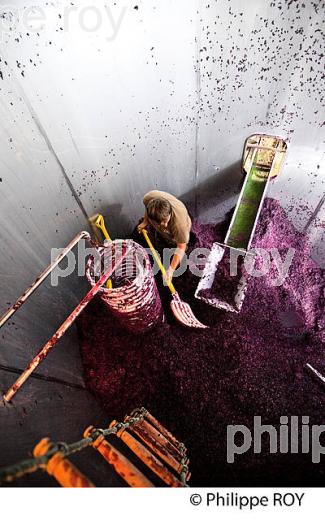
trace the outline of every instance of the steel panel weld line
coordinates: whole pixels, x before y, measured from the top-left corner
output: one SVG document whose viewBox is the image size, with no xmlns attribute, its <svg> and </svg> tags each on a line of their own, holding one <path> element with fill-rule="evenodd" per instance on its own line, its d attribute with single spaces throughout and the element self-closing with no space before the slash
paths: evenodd
<svg viewBox="0 0 325 520">
<path fill-rule="evenodd" d="M 32 294 L 42 283 L 47 277 L 62 260 L 73 247 L 82 239 L 91 240 L 90 234 L 86 231 L 81 231 L 56 258 L 35 280 L 17 300 L 0 318 L 0 329 L 7 321 L 27 300 Z"/>
<path fill-rule="evenodd" d="M 25 91 L 19 80 L 18 80 L 14 69 L 9 66 L 10 71 L 14 81 L 15 86 L 20 93 L 40 134 L 43 138 L 47 146 L 49 151 L 52 155 L 58 166 L 65 180 L 67 185 L 70 190 L 72 195 L 80 209 L 88 224 L 89 216 L 84 206 L 65 169 L 53 146 L 49 137 L 45 129 L 25 92 Z M 2 48 L 1 51 L 1 55 L 5 58 L 4 52 Z M 5 60 L 9 63 L 11 61 L 8 59 Z"/>
<path fill-rule="evenodd" d="M 200 54 L 201 42 L 200 5 L 200 1 L 197 6 L 196 26 L 195 45 L 195 55 L 196 65 L 195 69 L 196 77 L 197 105 L 197 109 L 195 127 L 195 162 L 194 169 L 195 167 L 194 176 L 194 212 L 196 219 L 198 216 L 198 197 L 197 190 L 198 186 L 199 170 L 199 131 L 200 121 L 201 99 L 201 60 Z"/>
<path fill-rule="evenodd" d="M 40 374 L 31 374 L 30 378 L 31 377 L 42 381 L 58 384 L 72 388 L 78 389 L 81 390 L 86 390 L 86 386 L 76 383 L 69 382 L 59 378 L 44 375 Z M 0 370 L 10 373 L 18 374 L 18 375 L 22 374 L 23 370 L 18 368 L 4 365 L 0 364 Z"/>
<path fill-rule="evenodd" d="M 21 375 L 12 386 L 11 386 L 3 397 L 5 401 L 9 402 L 15 394 L 21 387 L 31 374 L 48 354 L 51 349 L 55 346 L 58 341 L 70 327 L 72 324 L 85 308 L 88 304 L 99 291 L 104 283 L 110 278 L 112 274 L 131 250 L 129 247 L 115 262 L 109 270 L 101 276 L 97 282 L 86 295 L 72 312 L 61 325 L 52 337 L 42 348 L 36 356 L 32 360 Z"/>
<path fill-rule="evenodd" d="M 325 192 L 324 194 L 318 203 L 315 209 L 310 217 L 307 222 L 303 230 L 303 233 L 306 234 L 311 226 L 311 225 L 316 218 L 322 207 L 325 201 Z"/>
</svg>

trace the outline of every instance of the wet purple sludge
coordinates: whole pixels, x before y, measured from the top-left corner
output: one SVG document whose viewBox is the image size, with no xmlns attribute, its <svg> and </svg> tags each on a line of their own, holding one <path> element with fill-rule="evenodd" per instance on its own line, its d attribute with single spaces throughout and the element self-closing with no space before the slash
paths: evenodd
<svg viewBox="0 0 325 520">
<path fill-rule="evenodd" d="M 146 406 L 175 435 L 187 445 L 191 461 L 192 485 L 323 485 L 325 475 L 324 464 L 312 464 L 311 454 L 269 454 L 267 435 L 263 441 L 261 454 L 254 454 L 252 450 L 236 458 L 233 464 L 227 464 L 227 425 L 243 424 L 252 430 L 254 416 L 261 416 L 262 423 L 279 427 L 281 416 L 310 416 L 310 424 L 324 424 L 325 391 L 323 386 L 306 369 L 306 362 L 325 374 L 324 349 L 325 333 L 324 297 L 325 273 L 310 258 L 308 240 L 292 226 L 285 212 L 275 200 L 266 198 L 254 238 L 253 247 L 278 248 L 281 256 L 291 247 L 295 252 L 287 278 L 281 286 L 273 286 L 277 271 L 273 260 L 269 275 L 258 278 L 251 278 L 241 312 L 237 314 L 213 308 L 193 297 L 199 279 L 187 270 L 183 276 L 175 279 L 175 285 L 182 298 L 189 303 L 198 319 L 210 326 L 207 330 L 186 329 L 175 322 L 168 309 L 170 296 L 167 289 L 162 286 L 160 277 L 156 276 L 167 320 L 142 335 L 131 334 L 121 326 L 98 297 L 92 302 L 78 321 L 80 344 L 86 384 L 106 409 L 108 415 L 120 418 L 133 407 Z M 191 247 L 210 247 L 214 241 L 222 242 L 228 223 L 201 225 L 195 222 L 193 226 L 195 240 Z"/>
</svg>

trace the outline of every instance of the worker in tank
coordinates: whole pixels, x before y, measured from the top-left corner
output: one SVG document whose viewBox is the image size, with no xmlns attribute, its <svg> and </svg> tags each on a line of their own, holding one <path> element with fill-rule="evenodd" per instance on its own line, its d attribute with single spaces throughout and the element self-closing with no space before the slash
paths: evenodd
<svg viewBox="0 0 325 520">
<path fill-rule="evenodd" d="M 173 195 L 163 191 L 154 190 L 145 194 L 143 200 L 145 208 L 145 214 L 137 229 L 141 233 L 142 229 L 147 229 L 152 236 L 155 247 L 160 251 L 164 248 L 176 248 L 166 271 L 168 280 L 171 281 L 174 273 L 181 262 L 190 239 L 190 234 L 192 223 L 189 214 L 185 205 Z"/>
</svg>

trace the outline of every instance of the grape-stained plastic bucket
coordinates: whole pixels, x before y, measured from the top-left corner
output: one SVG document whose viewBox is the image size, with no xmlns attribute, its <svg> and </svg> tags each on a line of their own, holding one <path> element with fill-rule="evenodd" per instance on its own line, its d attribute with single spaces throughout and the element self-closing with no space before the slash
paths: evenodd
<svg viewBox="0 0 325 520">
<path fill-rule="evenodd" d="M 131 250 L 111 277 L 112 288 L 102 287 L 99 294 L 110 310 L 116 317 L 121 325 L 133 333 L 142 333 L 163 320 L 163 312 L 161 302 L 149 257 L 144 248 L 132 240 L 113 240 L 98 250 L 98 255 L 89 259 L 87 264 L 86 275 L 89 282 L 93 286 L 102 274 L 110 268 L 113 261 L 118 259 L 127 248 Z"/>
</svg>

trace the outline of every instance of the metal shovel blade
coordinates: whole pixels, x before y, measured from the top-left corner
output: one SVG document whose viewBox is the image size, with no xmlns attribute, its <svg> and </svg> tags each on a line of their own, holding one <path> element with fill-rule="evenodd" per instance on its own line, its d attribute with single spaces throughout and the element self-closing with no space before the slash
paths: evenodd
<svg viewBox="0 0 325 520">
<path fill-rule="evenodd" d="M 190 305 L 181 300 L 178 293 L 174 293 L 170 305 L 172 311 L 175 317 L 179 322 L 188 327 L 194 328 L 198 328 L 203 329 L 208 327 L 202 323 L 196 318 L 191 309 Z"/>
<path fill-rule="evenodd" d="M 212 288 L 217 273 L 218 267 L 224 256 L 227 249 L 235 249 L 228 246 L 217 243 L 214 243 L 209 254 L 202 276 L 195 292 L 195 297 L 216 308 L 224 309 L 224 310 L 238 313 L 241 309 L 246 293 L 248 285 L 248 276 L 245 272 L 239 279 L 233 279 L 234 287 L 234 294 L 231 300 L 227 301 L 216 294 L 218 293 L 213 293 Z M 243 250 L 238 250 L 240 254 L 245 254 Z"/>
</svg>

